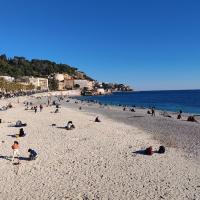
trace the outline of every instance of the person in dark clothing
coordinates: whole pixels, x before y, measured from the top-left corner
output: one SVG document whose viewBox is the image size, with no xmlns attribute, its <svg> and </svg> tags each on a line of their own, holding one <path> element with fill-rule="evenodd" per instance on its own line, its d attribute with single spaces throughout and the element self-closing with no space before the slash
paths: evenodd
<svg viewBox="0 0 200 200">
<path fill-rule="evenodd" d="M 152 116 L 155 116 L 155 109 L 156 108 L 152 107 L 151 112 Z"/>
<path fill-rule="evenodd" d="M 19 133 L 19 137 L 23 137 L 27 134 L 25 134 L 23 128 L 20 128 Z"/>
<path fill-rule="evenodd" d="M 98 116 L 95 118 L 95 122 L 101 122 Z"/>
<path fill-rule="evenodd" d="M 182 117 L 182 110 L 180 110 L 178 115 L 177 118 L 177 119 L 181 119 Z"/>
<path fill-rule="evenodd" d="M 34 109 L 35 113 L 37 113 L 37 106 L 35 106 Z"/>
<path fill-rule="evenodd" d="M 29 160 L 35 160 L 37 158 L 37 154 L 35 150 L 31 149 L 28 149 L 29 154 L 30 152 L 29 156 Z"/>
<path fill-rule="evenodd" d="M 43 109 L 43 106 L 44 105 L 40 104 L 40 113 Z"/>
</svg>

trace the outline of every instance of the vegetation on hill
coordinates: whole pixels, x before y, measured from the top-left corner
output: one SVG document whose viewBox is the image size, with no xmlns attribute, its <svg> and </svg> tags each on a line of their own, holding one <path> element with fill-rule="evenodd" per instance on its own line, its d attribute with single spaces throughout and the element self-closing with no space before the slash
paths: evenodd
<svg viewBox="0 0 200 200">
<path fill-rule="evenodd" d="M 46 77 L 51 74 L 56 73 L 66 73 L 70 75 L 75 75 L 77 68 L 72 67 L 66 64 L 58 64 L 54 62 L 47 60 L 41 60 L 37 59 L 27 60 L 26 58 L 22 57 L 14 56 L 14 58 L 9 58 L 4 54 L 0 56 L 0 75 L 6 75 L 11 76 L 16 78 L 24 76 L 44 77 Z"/>
</svg>

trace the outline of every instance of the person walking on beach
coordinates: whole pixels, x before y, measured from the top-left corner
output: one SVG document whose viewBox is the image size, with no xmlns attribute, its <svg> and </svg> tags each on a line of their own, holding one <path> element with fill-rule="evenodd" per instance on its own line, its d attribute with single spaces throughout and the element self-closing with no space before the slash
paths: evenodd
<svg viewBox="0 0 200 200">
<path fill-rule="evenodd" d="M 40 104 L 40 113 L 43 109 L 43 106 L 44 105 Z"/>
<path fill-rule="evenodd" d="M 155 108 L 153 106 L 151 110 L 152 112 L 152 116 L 156 117 L 155 116 Z"/>
<path fill-rule="evenodd" d="M 178 115 L 177 118 L 177 119 L 181 119 L 182 117 L 182 110 L 180 110 Z"/>
<path fill-rule="evenodd" d="M 37 113 L 37 106 L 35 106 L 34 109 L 35 113 Z"/>
<path fill-rule="evenodd" d="M 18 157 L 18 160 L 19 160 L 19 143 L 16 141 L 14 141 L 14 143 L 11 147 L 13 150 L 12 163 L 14 161 L 15 157 Z M 18 162 L 19 162 L 19 161 L 18 161 Z"/>
</svg>

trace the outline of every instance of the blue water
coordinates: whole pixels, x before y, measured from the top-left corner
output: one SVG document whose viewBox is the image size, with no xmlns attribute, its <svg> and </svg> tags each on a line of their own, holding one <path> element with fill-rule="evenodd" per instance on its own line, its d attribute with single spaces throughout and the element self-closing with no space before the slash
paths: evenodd
<svg viewBox="0 0 200 200">
<path fill-rule="evenodd" d="M 173 111 L 177 112 L 181 110 L 186 113 L 191 113 L 200 114 L 200 90 L 178 90 L 174 91 L 152 91 L 130 92 L 121 92 L 113 93 L 112 95 L 96 96 L 84 96 L 79 98 L 79 99 L 86 100 L 95 100 L 101 103 L 106 104 L 117 105 L 121 104 L 122 105 L 142 107 L 148 108 L 154 106 L 156 107 L 156 109 L 169 111 Z"/>
</svg>

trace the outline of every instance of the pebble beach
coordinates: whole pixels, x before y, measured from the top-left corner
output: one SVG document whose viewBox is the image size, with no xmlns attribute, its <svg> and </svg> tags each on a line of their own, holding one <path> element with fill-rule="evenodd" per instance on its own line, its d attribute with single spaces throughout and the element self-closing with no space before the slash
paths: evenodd
<svg viewBox="0 0 200 200">
<path fill-rule="evenodd" d="M 77 100 L 65 98 L 59 102 L 60 106 L 58 113 L 54 113 L 56 106 L 47 106 L 47 97 L 38 98 L 34 97 L 21 97 L 12 99 L 0 100 L 1 106 L 11 103 L 13 108 L 0 112 L 0 117 L 3 121 L 0 125 L 1 130 L 0 139 L 0 168 L 1 172 L 0 185 L 1 199 L 15 200 L 22 199 L 65 199 L 86 200 L 99 199 L 106 200 L 137 199 L 141 200 L 152 199 L 174 199 L 178 200 L 191 199 L 200 200 L 200 183 L 199 152 L 200 124 L 185 121 L 186 117 L 179 121 L 174 118 L 169 119 L 162 116 L 157 112 L 154 118 L 146 114 L 146 110 L 136 109 L 135 113 L 124 111 L 120 108 L 108 106 L 104 107 L 98 105 L 82 102 L 74 103 Z M 11 146 L 16 139 L 20 146 L 20 165 L 13 165 L 11 161 L 12 151 Z M 18 120 L 28 123 L 25 129 L 26 136 L 22 138 L 13 138 L 12 135 L 19 133 L 19 128 L 11 126 Z M 24 102 L 32 101 L 34 105 L 38 105 L 42 103 L 44 107 L 42 111 L 36 113 L 32 110 L 25 110 Z M 38 158 L 33 161 L 28 161 L 28 148 L 34 148 L 38 153 Z M 144 155 L 143 150 L 151 145 L 155 152 L 152 156 Z M 65 130 L 66 122 L 72 120 L 76 128 L 73 130 Z M 163 154 L 156 153 L 160 145 L 166 146 L 166 152 Z M 94 123 L 95 116 L 99 116 L 101 123 Z M 80 105 L 82 109 L 79 110 Z"/>
</svg>

